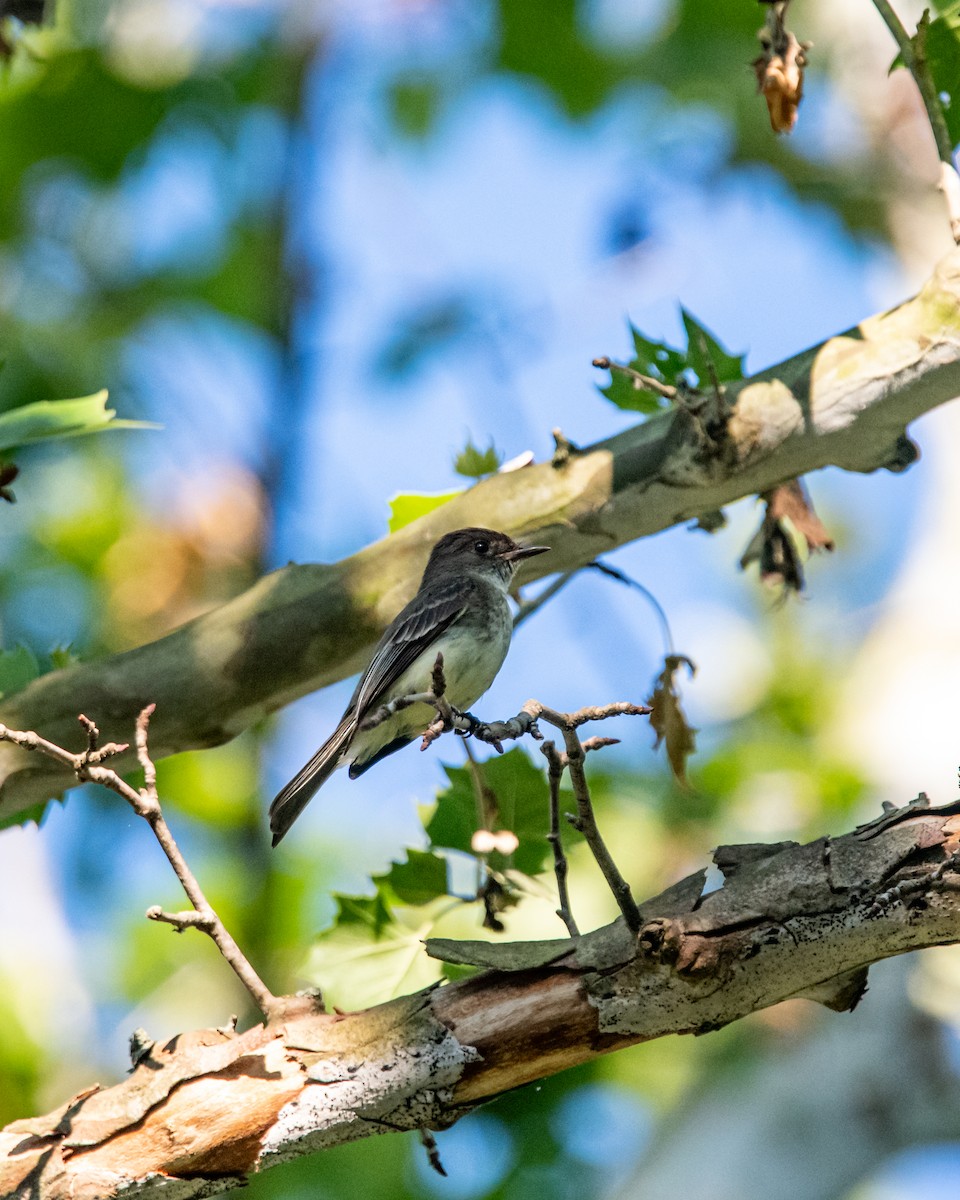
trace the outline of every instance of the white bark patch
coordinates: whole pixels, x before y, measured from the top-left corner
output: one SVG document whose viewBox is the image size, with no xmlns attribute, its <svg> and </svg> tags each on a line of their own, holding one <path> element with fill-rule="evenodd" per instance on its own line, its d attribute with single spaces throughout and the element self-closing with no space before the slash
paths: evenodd
<svg viewBox="0 0 960 1200">
<path fill-rule="evenodd" d="M 261 1167 L 378 1132 L 416 1129 L 450 1123 L 445 1110 L 466 1065 L 480 1058 L 472 1047 L 462 1045 L 448 1029 L 426 1013 L 417 1024 L 416 1035 L 403 1044 L 390 1046 L 388 1054 L 369 1058 L 319 1059 L 306 1072 L 309 1082 L 298 1097 L 284 1107 L 264 1141 L 261 1156 Z"/>
</svg>

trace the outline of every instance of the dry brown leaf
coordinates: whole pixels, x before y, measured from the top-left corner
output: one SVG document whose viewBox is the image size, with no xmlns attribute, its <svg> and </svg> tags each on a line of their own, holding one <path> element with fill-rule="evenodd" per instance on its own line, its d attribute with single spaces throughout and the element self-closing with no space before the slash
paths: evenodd
<svg viewBox="0 0 960 1200">
<path fill-rule="evenodd" d="M 655 749 L 665 744 L 669 764 L 678 784 L 689 787 L 685 769 L 687 759 L 694 752 L 696 729 L 689 725 L 680 702 L 680 694 L 675 682 L 675 676 L 681 666 L 686 666 L 692 677 L 697 667 L 686 655 L 670 654 L 665 657 L 663 671 L 656 677 L 653 692 L 648 701 L 651 707 L 650 721 L 656 735 Z"/>
<path fill-rule="evenodd" d="M 788 591 L 802 592 L 805 585 L 804 564 L 810 552 L 822 550 L 832 551 L 835 545 L 814 510 L 809 496 L 799 478 L 777 486 L 763 495 L 766 505 L 764 520 L 739 561 L 743 570 L 755 560 L 759 564 L 761 580 L 764 584 L 783 587 Z"/>
<path fill-rule="evenodd" d="M 810 47 L 810 43 L 801 43 L 794 34 L 785 27 L 785 13 L 789 0 L 779 0 L 769 4 L 765 24 L 757 35 L 763 51 L 753 63 L 759 90 L 766 100 L 771 126 L 775 133 L 790 133 L 795 126 L 802 97 L 806 52 Z"/>
</svg>

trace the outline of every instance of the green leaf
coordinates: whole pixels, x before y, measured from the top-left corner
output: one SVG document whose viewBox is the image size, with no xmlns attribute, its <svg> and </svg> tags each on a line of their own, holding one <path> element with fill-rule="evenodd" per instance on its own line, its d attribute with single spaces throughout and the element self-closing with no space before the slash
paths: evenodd
<svg viewBox="0 0 960 1200">
<path fill-rule="evenodd" d="M 486 760 L 479 767 L 485 784 L 496 796 L 499 809 L 498 829 L 512 830 L 519 840 L 518 848 L 508 858 L 495 851 L 488 856 L 491 867 L 499 871 L 512 867 L 528 875 L 535 875 L 542 870 L 551 850 L 546 838 L 549 827 L 549 792 L 544 774 L 532 763 L 524 750 L 516 747 L 503 755 Z M 431 846 L 471 853 L 471 839 L 477 828 L 477 808 L 471 772 L 466 768 L 445 766 L 450 785 L 438 794 L 436 808 L 426 827 Z"/>
<path fill-rule="evenodd" d="M 652 414 L 665 406 L 665 399 L 654 392 L 640 386 L 622 371 L 612 370 L 611 375 L 611 383 L 606 387 L 600 387 L 600 392 L 616 406 L 623 410 Z"/>
<path fill-rule="evenodd" d="M 634 346 L 635 356 L 630 365 L 642 373 L 657 378 L 662 382 L 672 385 L 676 385 L 687 368 L 688 364 L 684 353 L 665 342 L 649 339 L 631 324 L 631 334 Z"/>
<path fill-rule="evenodd" d="M 373 879 L 381 896 L 410 905 L 424 905 L 441 896 L 448 895 L 448 880 L 447 863 L 443 858 L 431 852 L 408 848 L 406 859 L 403 863 L 393 862 L 389 872 Z"/>
<path fill-rule="evenodd" d="M 426 955 L 422 942 L 451 903 L 445 897 L 425 906 L 389 908 L 378 893 L 373 897 L 335 896 L 338 910 L 333 926 L 319 935 L 308 957 L 305 975 L 321 987 L 327 1004 L 342 1010 L 368 1007 L 427 986 L 443 977 L 442 967 Z"/>
<path fill-rule="evenodd" d="M 440 81 L 421 75 L 410 75 L 396 79 L 388 89 L 387 100 L 392 120 L 397 129 L 405 135 L 416 138 L 425 138 L 434 127 L 443 99 Z"/>
<path fill-rule="evenodd" d="M 711 369 L 720 383 L 743 378 L 743 356 L 732 356 L 714 336 L 685 309 L 680 310 L 688 341 L 687 350 L 681 351 L 664 342 L 648 338 L 631 324 L 630 328 L 635 354 L 625 368 L 612 365 L 610 386 L 599 390 L 620 409 L 650 414 L 666 407 L 670 402 L 654 390 L 644 387 L 640 381 L 628 373 L 633 371 L 671 387 L 696 381 L 701 388 L 710 385 L 712 378 Z"/>
<path fill-rule="evenodd" d="M 106 407 L 108 392 L 104 389 L 90 396 L 71 400 L 40 401 L 26 405 L 0 415 L 0 452 L 51 438 L 67 438 L 112 429 L 155 429 L 160 427 L 148 422 L 115 419 L 115 411 Z"/>
<path fill-rule="evenodd" d="M 458 491 L 430 494 L 398 494 L 390 500 L 390 515 L 388 526 L 390 533 L 395 532 L 446 503 L 462 493 Z"/>
<path fill-rule="evenodd" d="M 709 387 L 714 374 L 719 382 L 731 382 L 743 378 L 743 356 L 731 355 L 719 341 L 685 309 L 681 307 L 681 316 L 688 337 L 687 364 L 695 373 L 702 387 Z"/>
<path fill-rule="evenodd" d="M 676 386 L 687 368 L 687 362 L 683 353 L 664 342 L 649 339 L 630 323 L 630 330 L 635 353 L 627 368 L 671 386 Z M 611 384 L 600 391 L 620 409 L 650 414 L 659 411 L 668 405 L 668 400 L 659 393 L 645 387 L 636 379 L 623 370 L 613 368 L 611 372 Z"/>
<path fill-rule="evenodd" d="M 24 645 L 19 645 L 14 649 L 7 651 L 0 650 L 0 696 L 15 692 L 40 675 L 39 665 L 32 651 Z"/>
<path fill-rule="evenodd" d="M 947 7 L 927 28 L 925 43 L 926 60 L 937 91 L 942 101 L 951 143 L 955 148 L 960 141 L 960 3 L 954 3 Z"/>
<path fill-rule="evenodd" d="M 454 470 L 459 474 L 468 478 L 478 478 L 495 473 L 499 468 L 503 458 L 496 450 L 492 441 L 486 450 L 481 451 L 473 444 L 472 439 L 467 442 L 466 448 L 454 458 Z"/>
<path fill-rule="evenodd" d="M 53 670 L 65 669 L 78 664 L 81 662 L 81 657 L 74 649 L 71 644 L 53 647 L 50 652 L 50 659 Z"/>
</svg>

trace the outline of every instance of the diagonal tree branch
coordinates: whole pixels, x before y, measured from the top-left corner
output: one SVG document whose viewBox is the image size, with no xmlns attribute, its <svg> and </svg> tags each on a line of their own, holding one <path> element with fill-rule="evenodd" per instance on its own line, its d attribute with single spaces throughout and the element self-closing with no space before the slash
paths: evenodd
<svg viewBox="0 0 960 1200">
<path fill-rule="evenodd" d="M 729 414 L 720 431 L 705 427 L 689 408 L 675 408 L 587 449 L 569 452 L 560 466 L 547 462 L 487 479 L 403 530 L 336 564 L 290 566 L 268 575 L 246 593 L 155 642 L 98 663 L 81 664 L 43 677 L 0 703 L 0 721 L 12 727 L 33 728 L 42 722 L 54 742 L 68 738 L 78 707 L 104 714 L 105 736 L 116 737 L 151 699 L 159 706 L 151 734 L 155 756 L 220 744 L 288 701 L 357 671 L 385 625 L 413 593 L 430 547 L 443 532 L 468 524 L 483 524 L 548 543 L 554 551 L 535 560 L 526 577 L 580 568 L 620 544 L 699 517 L 746 495 L 768 491 L 777 484 L 831 464 L 853 471 L 902 470 L 918 455 L 904 429 L 920 415 L 960 394 L 960 251 L 945 259 L 917 298 L 726 390 Z M 63 789 L 52 769 L 14 747 L 0 745 L 0 822 L 10 822 Z M 119 760 L 120 770 L 132 765 L 132 756 Z"/>
<path fill-rule="evenodd" d="M 487 969 L 472 977 L 357 1013 L 329 1016 L 307 1006 L 240 1034 L 227 1027 L 182 1035 L 163 1047 L 140 1043 L 133 1073 L 112 1088 L 87 1088 L 50 1115 L 15 1122 L 0 1133 L 0 1195 L 21 1200 L 111 1200 L 116 1196 L 193 1198 L 215 1194 L 280 1161 L 384 1131 L 441 1128 L 500 1093 L 628 1045 L 675 1033 L 705 1033 L 781 1000 L 802 995 L 839 1011 L 854 1008 L 864 992 L 867 964 L 911 950 L 960 940 L 960 802 L 934 809 L 922 798 L 846 835 L 799 845 L 721 847 L 713 856 L 725 875 L 725 886 L 703 897 L 703 871 L 641 906 L 640 931 L 632 935 L 622 920 L 578 939 L 508 944 L 432 941 L 427 950 L 438 957 Z"/>
</svg>

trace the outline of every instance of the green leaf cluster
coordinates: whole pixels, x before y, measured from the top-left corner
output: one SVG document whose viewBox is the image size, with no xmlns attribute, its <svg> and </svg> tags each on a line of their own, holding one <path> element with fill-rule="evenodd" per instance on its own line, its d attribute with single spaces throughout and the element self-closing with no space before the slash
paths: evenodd
<svg viewBox="0 0 960 1200">
<path fill-rule="evenodd" d="M 635 356 L 623 368 L 614 363 L 611 370 L 611 383 L 599 391 L 619 408 L 649 415 L 667 406 L 669 401 L 657 391 L 644 385 L 637 375 L 648 377 L 668 387 L 695 387 L 705 391 L 715 383 L 724 384 L 743 378 L 744 356 L 731 354 L 709 330 L 694 318 L 688 310 L 681 308 L 681 316 L 686 336 L 686 346 L 678 349 L 665 342 L 651 339 L 630 324 Z"/>
<path fill-rule="evenodd" d="M 481 822 L 476 785 L 469 768 L 445 766 L 448 784 L 440 790 L 426 824 L 428 849 L 408 849 L 403 860 L 392 863 L 388 871 L 371 879 L 375 891 L 370 896 L 335 895 L 336 912 L 331 925 L 318 936 L 308 960 L 307 975 L 321 982 L 327 1002 L 341 1008 L 366 1006 L 435 982 L 445 974 L 444 965 L 426 957 L 422 942 L 439 933 L 481 936 L 482 905 L 475 891 L 487 871 L 492 872 L 508 906 L 516 902 L 520 891 L 541 888 L 532 878 L 545 870 L 551 853 L 546 837 L 549 821 L 549 795 L 545 778 L 520 747 L 476 766 L 489 805 L 497 809 L 490 823 L 517 836 L 518 847 L 509 855 L 495 851 L 482 858 L 473 851 L 471 841 Z M 457 889 L 453 878 L 467 875 L 475 881 L 468 895 Z"/>
</svg>

